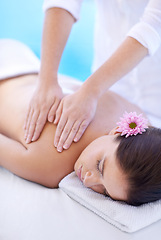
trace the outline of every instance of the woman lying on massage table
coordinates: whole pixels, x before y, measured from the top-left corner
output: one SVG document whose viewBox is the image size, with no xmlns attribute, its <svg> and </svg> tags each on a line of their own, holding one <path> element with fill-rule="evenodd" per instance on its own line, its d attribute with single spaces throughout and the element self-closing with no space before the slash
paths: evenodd
<svg viewBox="0 0 161 240">
<path fill-rule="evenodd" d="M 135 205 L 157 200 L 161 198 L 161 130 L 151 127 L 147 128 L 143 133 L 128 137 L 120 135 L 119 130 L 116 126 L 116 124 L 125 111 L 130 112 L 136 111 L 140 115 L 141 110 L 121 97 L 109 91 L 100 98 L 97 108 L 96 114 L 94 119 L 81 139 L 78 143 L 73 143 L 69 149 L 59 153 L 54 147 L 53 142 L 56 126 L 51 123 L 47 123 L 38 141 L 29 144 L 25 144 L 23 125 L 28 105 L 35 89 L 37 75 L 28 74 L 17 77 L 4 80 L 0 82 L 0 165 L 17 175 L 23 178 L 43 185 L 50 188 L 57 188 L 61 179 L 74 170 L 85 186 L 91 188 L 95 191 L 107 195 L 116 200 L 123 200 L 130 204 Z M 60 85 L 65 86 L 75 90 L 77 89 L 77 82 L 69 81 L 61 81 Z M 131 124 L 131 131 L 139 124 L 139 120 Z M 144 123 L 142 123 L 143 129 L 139 130 L 144 131 Z"/>
</svg>

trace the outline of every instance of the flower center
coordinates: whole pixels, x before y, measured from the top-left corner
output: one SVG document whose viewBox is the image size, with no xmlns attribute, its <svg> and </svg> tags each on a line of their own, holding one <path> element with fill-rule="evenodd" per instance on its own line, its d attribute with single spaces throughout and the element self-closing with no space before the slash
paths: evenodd
<svg viewBox="0 0 161 240">
<path fill-rule="evenodd" d="M 131 122 L 129 125 L 130 128 L 133 129 L 137 126 L 135 122 Z"/>
</svg>

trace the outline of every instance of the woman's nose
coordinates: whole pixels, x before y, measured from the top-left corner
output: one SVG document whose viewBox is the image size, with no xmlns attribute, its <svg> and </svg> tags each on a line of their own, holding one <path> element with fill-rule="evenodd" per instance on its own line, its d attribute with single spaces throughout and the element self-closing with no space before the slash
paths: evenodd
<svg viewBox="0 0 161 240">
<path fill-rule="evenodd" d="M 83 184 L 87 187 L 92 187 L 92 186 L 100 184 L 99 181 L 98 175 L 97 177 L 95 173 L 94 175 L 94 172 L 90 171 L 87 171 L 85 175 L 83 180 Z"/>
</svg>

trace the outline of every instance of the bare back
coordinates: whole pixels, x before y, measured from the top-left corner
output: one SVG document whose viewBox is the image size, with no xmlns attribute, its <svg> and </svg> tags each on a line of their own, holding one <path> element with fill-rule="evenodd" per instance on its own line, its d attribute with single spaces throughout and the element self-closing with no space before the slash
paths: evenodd
<svg viewBox="0 0 161 240">
<path fill-rule="evenodd" d="M 87 145 L 96 138 L 108 133 L 115 125 L 121 115 L 126 111 L 133 111 L 142 112 L 139 108 L 125 100 L 119 96 L 109 91 L 100 98 L 97 108 L 95 117 L 78 143 L 73 143 L 71 147 L 67 150 L 65 150 L 61 153 L 58 153 L 53 144 L 56 127 L 53 123 L 47 123 L 38 141 L 28 144 L 25 143 L 23 126 L 29 102 L 36 87 L 36 75 L 27 75 L 7 80 L 0 82 L 0 99 L 1 103 L 0 108 L 0 133 L 22 144 L 24 147 L 30 154 L 32 161 L 30 165 L 25 168 L 29 170 L 20 171 L 14 164 L 9 170 L 22 177 L 35 182 L 48 186 L 51 178 L 52 187 L 56 187 L 62 178 L 74 170 L 74 163 L 75 163 L 80 154 Z M 46 176 L 48 175 L 52 176 L 47 181 L 41 176 Z M 65 83 L 61 82 L 62 87 Z M 8 165 L 3 167 L 9 168 Z M 72 87 L 70 83 L 68 84 Z"/>
</svg>

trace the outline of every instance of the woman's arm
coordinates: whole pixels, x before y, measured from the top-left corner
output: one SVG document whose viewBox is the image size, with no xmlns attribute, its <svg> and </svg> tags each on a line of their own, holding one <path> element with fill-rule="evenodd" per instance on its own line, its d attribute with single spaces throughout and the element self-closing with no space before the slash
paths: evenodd
<svg viewBox="0 0 161 240">
<path fill-rule="evenodd" d="M 136 40 L 128 36 L 122 44 L 110 58 L 95 72 L 85 81 L 79 90 L 74 94 L 70 96 L 65 97 L 61 102 L 56 113 L 55 123 L 58 123 L 57 129 L 55 137 L 55 145 L 60 152 L 63 148 L 67 149 L 71 144 L 73 140 L 78 141 L 82 136 L 84 132 L 93 118 L 95 113 L 98 99 L 107 91 L 107 89 L 136 66 L 148 53 L 148 49 L 146 48 Z"/>
<path fill-rule="evenodd" d="M 159 47 L 161 43 L 161 0 L 150 0 L 144 10 L 143 14 L 139 20 L 130 30 L 127 34 L 127 36 L 123 43 L 120 46 L 108 60 L 91 76 L 87 80 L 83 85 L 85 90 L 85 91 L 89 92 L 90 88 L 91 93 L 98 97 L 112 85 L 122 77 L 130 71 L 137 66 L 137 65 L 144 57 L 148 55 L 152 55 L 156 52 Z"/>
<path fill-rule="evenodd" d="M 86 141 L 77 144 L 73 144 L 69 150 L 65 151 L 61 154 L 53 147 L 53 137 L 55 134 L 56 127 L 52 123 L 47 123 L 40 137 L 37 141 L 30 144 L 26 144 L 21 135 L 15 133 L 12 137 L 17 136 L 16 140 L 0 133 L 0 165 L 18 176 L 19 176 L 30 181 L 32 181 L 51 188 L 56 188 L 63 177 L 70 173 L 74 170 L 74 165 L 76 160 L 79 156 L 83 148 Z"/>
<path fill-rule="evenodd" d="M 63 96 L 63 94 L 57 80 L 58 69 L 61 57 L 68 38 L 73 24 L 75 20 L 73 16 L 67 11 L 63 9 L 59 8 L 51 8 L 46 11 L 43 32 L 42 44 L 41 55 L 41 64 L 39 76 L 38 86 L 30 102 L 28 111 L 26 116 L 25 127 L 25 137 L 27 144 L 38 139 L 47 120 L 53 122 L 56 110 Z"/>
<path fill-rule="evenodd" d="M 75 21 L 74 17 L 68 12 L 65 10 L 61 8 L 51 8 L 46 11 L 44 24 L 43 31 L 42 43 L 41 58 L 40 79 L 40 85 L 43 87 L 47 87 L 45 86 L 52 84 L 50 83 L 54 81 L 56 85 L 57 83 L 58 85 L 57 80 L 58 69 L 60 61 L 62 54 L 70 33 L 72 26 Z"/>
<path fill-rule="evenodd" d="M 43 146 L 41 142 L 41 141 L 36 144 L 35 143 L 28 145 L 25 146 L 21 143 L 1 134 L 0 135 L 0 165 L 18 176 L 28 180 L 31 181 L 44 185 L 44 186 L 53 188 L 57 186 L 59 182 L 59 175 L 61 175 L 61 172 L 55 160 L 53 156 L 45 144 Z M 57 173 L 57 170 L 60 171 L 60 173 Z M 44 141 L 43 139 L 42 142 Z"/>
<path fill-rule="evenodd" d="M 27 148 L 19 142 L 12 139 L 2 134 L 0 134 L 0 166 L 4 167 L 5 168 L 14 173 L 20 176 L 23 175 L 25 175 L 25 171 L 26 167 L 25 164 L 27 163 L 26 160 L 28 156 L 28 148 Z M 22 174 L 18 174 L 16 173 L 19 173 L 20 167 L 22 172 Z M 21 163 L 20 165 L 18 164 Z"/>
<path fill-rule="evenodd" d="M 135 39 L 131 37 L 127 37 L 124 41 L 111 57 L 95 72 L 86 80 L 82 86 L 82 91 L 84 91 L 86 95 L 89 94 L 96 97 L 97 99 L 108 89 L 117 81 L 120 79 L 134 68 L 141 61 L 144 57 L 148 55 L 148 49 L 146 48 Z"/>
<path fill-rule="evenodd" d="M 63 148 L 68 148 L 73 140 L 74 138 L 75 141 L 79 140 L 84 132 L 88 125 L 91 121 L 95 111 L 96 104 L 93 104 L 95 98 L 97 102 L 97 100 L 108 88 L 134 68 L 135 68 L 140 61 L 148 54 L 152 55 L 157 50 L 160 45 L 161 41 L 161 0 L 150 0 L 148 3 L 143 15 L 138 23 L 132 28 L 128 34 L 128 36 L 125 40 L 112 56 L 91 76 L 85 82 L 76 97 L 66 98 L 63 102 L 59 107 L 56 116 L 57 124 L 59 120 L 59 122 L 55 138 L 55 145 L 58 146 L 58 150 Z M 72 133 L 72 128 L 75 124 L 77 122 L 77 127 L 75 132 L 72 136 L 68 138 L 67 133 Z M 88 102 L 84 108 L 84 105 L 80 105 L 78 110 L 77 103 L 81 101 L 81 98 Z M 70 116 L 69 119 L 67 115 L 67 111 Z M 83 121 L 83 127 L 81 126 Z"/>
</svg>

